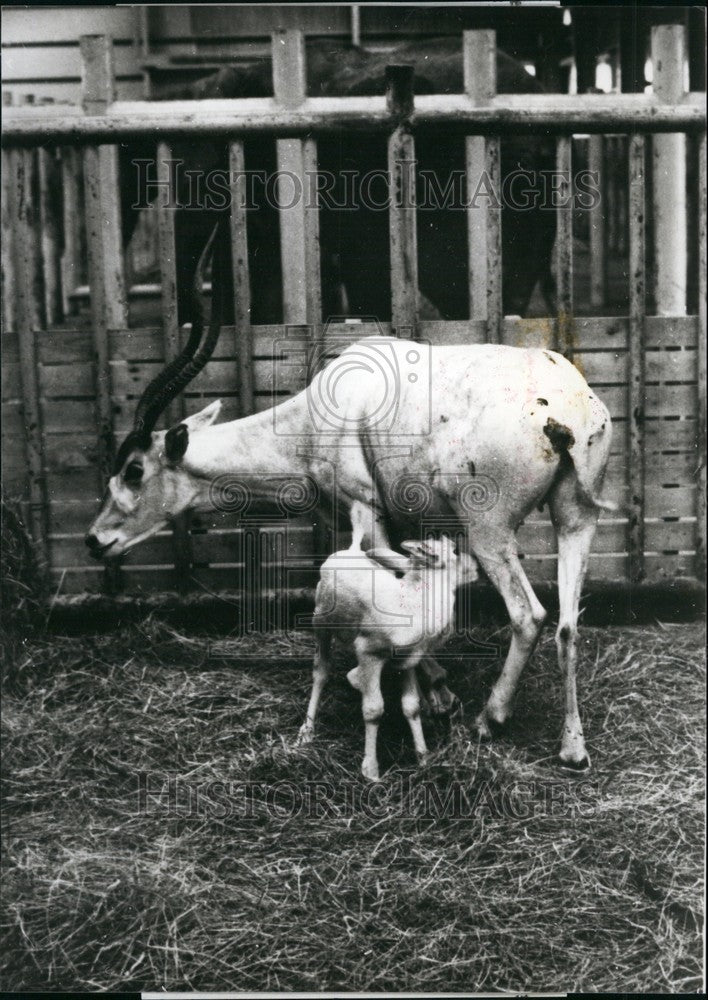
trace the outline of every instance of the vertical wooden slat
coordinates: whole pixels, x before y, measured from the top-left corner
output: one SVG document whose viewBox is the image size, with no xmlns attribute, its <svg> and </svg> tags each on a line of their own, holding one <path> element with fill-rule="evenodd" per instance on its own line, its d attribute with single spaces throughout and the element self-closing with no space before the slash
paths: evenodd
<svg viewBox="0 0 708 1000">
<path fill-rule="evenodd" d="M 46 326 L 46 320 L 43 273 L 41 255 L 41 234 L 37 226 L 37 237 L 33 246 L 33 253 L 35 260 L 31 271 L 33 282 L 31 301 L 32 301 L 33 317 L 32 321 L 34 329 L 43 330 Z M 39 194 L 39 172 L 38 167 L 39 151 L 36 147 L 28 151 L 31 155 L 33 161 L 30 172 L 31 180 L 31 196 L 36 205 Z M 22 103 L 29 106 L 35 106 L 35 94 L 25 94 L 22 99 Z"/>
<path fill-rule="evenodd" d="M 687 229 L 686 206 L 686 139 L 684 134 L 662 134 L 652 136 L 655 269 L 655 292 L 656 310 L 659 315 L 685 315 L 687 298 Z M 683 97 L 685 38 L 683 25 L 664 25 L 652 27 L 653 90 L 659 101 L 679 104 Z"/>
<path fill-rule="evenodd" d="M 593 309 L 603 308 L 606 303 L 606 247 L 605 216 L 606 208 L 603 196 L 607 186 L 604 168 L 604 136 L 597 134 L 591 134 L 588 141 L 588 169 L 596 180 L 596 188 L 599 193 L 598 203 L 589 210 L 590 295 L 590 304 Z"/>
<path fill-rule="evenodd" d="M 360 5 L 354 3 L 351 7 L 351 43 L 354 48 L 361 46 L 361 18 Z"/>
<path fill-rule="evenodd" d="M 618 192 L 617 205 L 618 216 L 617 239 L 617 251 L 619 256 L 625 256 L 628 252 L 628 190 L 626 165 L 628 161 L 628 137 L 620 134 L 617 138 L 617 168 L 619 176 L 617 188 Z"/>
<path fill-rule="evenodd" d="M 15 181 L 13 177 L 10 151 L 2 148 L 2 219 L 1 223 L 2 233 L 2 314 L 3 332 L 15 329 L 15 285 L 16 281 L 14 253 L 12 248 L 13 236 L 11 213 L 11 203 Z M 12 107 L 13 95 L 5 90 L 2 94 L 3 107 Z"/>
<path fill-rule="evenodd" d="M 159 253 L 162 323 L 165 362 L 170 362 L 180 353 L 177 282 L 175 212 L 176 193 L 169 188 L 173 172 L 171 168 L 172 158 L 171 146 L 165 142 L 158 142 L 156 151 L 157 159 L 156 172 L 160 193 L 156 201 Z M 166 412 L 167 423 L 178 423 L 185 414 L 183 395 L 179 394 L 170 404 Z"/>
<path fill-rule="evenodd" d="M 556 154 L 557 183 L 556 190 L 558 202 L 555 252 L 558 311 L 556 326 L 555 348 L 572 357 L 573 341 L 573 269 L 572 236 L 572 141 L 570 136 L 561 136 L 557 139 Z"/>
<path fill-rule="evenodd" d="M 644 556 L 645 462 L 644 429 L 645 385 L 645 186 L 645 144 L 643 135 L 632 134 L 629 147 L 629 274 L 630 278 L 629 299 L 630 311 L 629 326 L 628 435 L 628 477 L 630 513 L 629 522 L 629 579 L 635 584 L 644 577 Z"/>
<path fill-rule="evenodd" d="M 605 151 L 604 164 L 605 170 L 604 183 L 602 187 L 602 210 L 606 232 L 606 242 L 608 254 L 617 250 L 617 199 L 616 195 L 617 187 L 617 163 L 616 136 L 608 135 L 605 139 Z"/>
<path fill-rule="evenodd" d="M 696 575 L 700 579 L 705 579 L 706 569 L 706 466 L 708 446 L 708 436 L 706 424 L 707 412 L 707 367 L 708 333 L 706 326 L 707 289 L 706 284 L 706 275 L 708 268 L 706 245 L 706 217 L 707 207 L 706 184 L 707 163 L 706 158 L 706 134 L 704 130 L 699 140 L 698 157 L 698 182 L 699 186 L 698 205 L 699 220 L 698 225 L 699 232 L 698 261 L 698 306 L 699 322 L 698 345 L 698 456 L 699 469 L 697 499 Z"/>
<path fill-rule="evenodd" d="M 483 136 L 467 136 L 465 142 L 468 208 L 467 213 L 469 302 L 471 319 L 487 319 L 487 262 L 488 218 L 492 210 L 482 193 L 486 190 L 484 178 L 487 167 L 487 149 L 489 140 Z M 463 36 L 463 65 L 464 89 L 469 98 L 477 104 L 486 104 L 496 95 L 496 37 L 494 31 L 464 31 Z M 472 202 L 478 190 L 481 196 Z"/>
<path fill-rule="evenodd" d="M 231 201 L 230 228 L 232 272 L 234 295 L 234 321 L 235 353 L 238 359 L 239 399 L 241 416 L 249 415 L 254 410 L 253 338 L 250 317 L 251 307 L 248 253 L 244 145 L 240 140 L 229 143 L 229 168 Z"/>
<path fill-rule="evenodd" d="M 98 433 L 98 455 L 100 478 L 104 486 L 111 476 L 114 453 L 112 394 L 108 330 L 126 328 L 128 319 L 123 266 L 120 216 L 116 194 L 119 189 L 118 160 L 115 146 L 86 146 L 84 153 L 84 189 L 95 369 L 96 413 Z M 114 96 L 114 78 L 111 40 L 103 36 L 82 36 L 80 41 L 83 75 L 83 108 L 89 114 L 104 114 Z M 121 585 L 120 572 L 112 563 L 105 570 L 104 583 L 107 590 L 114 591 Z"/>
<path fill-rule="evenodd" d="M 36 312 L 33 301 L 36 289 L 35 274 L 36 266 L 37 219 L 33 191 L 33 175 L 36 161 L 32 150 L 21 149 L 10 151 L 9 163 L 12 194 L 9 207 L 10 223 L 14 239 L 11 247 L 16 263 L 16 325 L 19 347 L 21 392 L 27 469 L 27 490 L 29 495 L 31 530 L 41 559 L 47 562 L 48 506 L 44 473 L 43 430 L 38 377 L 38 361 L 36 339 Z"/>
<path fill-rule="evenodd" d="M 69 316 L 73 308 L 72 295 L 81 281 L 81 223 L 79 181 L 80 160 L 78 151 L 72 147 L 62 147 L 60 152 L 61 158 L 63 205 L 63 227 L 64 247 L 61 259 L 61 286 L 62 310 L 64 317 Z"/>
<path fill-rule="evenodd" d="M 261 570 L 260 547 L 259 543 L 261 534 L 259 528 L 248 522 L 243 529 L 243 544 L 244 548 L 243 561 L 243 611 L 242 634 L 252 634 L 258 631 L 258 622 L 260 607 L 260 584 Z"/>
<path fill-rule="evenodd" d="M 386 97 L 388 110 L 397 117 L 399 123 L 388 139 L 389 216 L 392 324 L 398 336 L 416 336 L 418 305 L 418 267 L 417 258 L 415 144 L 408 122 L 413 110 L 413 67 L 406 65 L 386 66 Z"/>
<path fill-rule="evenodd" d="M 490 190 L 495 198 L 487 213 L 487 342 L 496 344 L 502 342 L 503 310 L 502 270 L 503 266 L 502 246 L 501 171 L 501 157 L 500 140 L 498 136 L 488 136 L 486 140 L 486 167 Z"/>
<path fill-rule="evenodd" d="M 41 240 L 41 254 L 43 274 L 44 297 L 46 320 L 48 327 L 56 324 L 61 314 L 59 271 L 59 229 L 56 204 L 52 187 L 57 169 L 56 150 L 39 147 L 38 152 Z"/>
<path fill-rule="evenodd" d="M 308 325 L 315 359 L 322 359 L 319 343 L 322 326 L 322 303 L 320 261 L 319 212 L 316 193 L 317 145 L 313 138 L 303 139 L 281 139 L 276 141 L 277 168 L 279 172 L 278 189 L 281 257 L 283 282 L 283 322 L 287 325 Z M 305 45 L 302 31 L 289 30 L 272 33 L 273 90 L 276 101 L 285 107 L 294 108 L 304 101 L 307 93 Z M 320 518 L 313 524 L 313 546 L 317 561 L 321 561 L 331 549 L 330 531 Z M 260 579 L 260 566 L 254 566 L 255 579 Z M 312 375 L 319 365 L 311 366 Z"/>
<path fill-rule="evenodd" d="M 170 188 L 173 178 L 171 145 L 160 141 L 157 145 L 157 179 L 161 185 L 156 204 L 158 223 L 159 262 L 160 266 L 163 340 L 164 358 L 166 364 L 175 359 L 180 351 L 177 285 L 175 215 L 176 192 Z M 173 555 L 178 589 L 185 592 L 191 585 L 192 548 L 189 528 L 189 516 L 186 512 L 173 520 Z M 170 404 L 166 412 L 166 423 L 177 424 L 185 415 L 184 395 L 180 394 Z"/>
<path fill-rule="evenodd" d="M 318 205 L 316 199 L 317 148 L 315 139 L 277 139 L 278 192 L 283 280 L 283 320 L 286 325 L 310 325 L 314 329 L 322 320 Z M 302 103 L 306 95 L 306 71 L 304 37 L 301 31 L 274 32 L 272 40 L 273 83 L 276 102 L 291 109 Z"/>
</svg>

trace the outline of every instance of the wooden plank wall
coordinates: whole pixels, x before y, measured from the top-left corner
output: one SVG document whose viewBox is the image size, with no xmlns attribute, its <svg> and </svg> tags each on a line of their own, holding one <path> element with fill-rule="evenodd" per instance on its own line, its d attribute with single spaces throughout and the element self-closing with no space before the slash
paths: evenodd
<svg viewBox="0 0 708 1000">
<path fill-rule="evenodd" d="M 645 251 L 641 209 L 644 204 L 644 141 L 632 136 L 629 191 L 632 276 L 629 317 L 574 318 L 571 284 L 561 286 L 559 317 L 523 320 L 501 316 L 498 219 L 487 219 L 474 244 L 485 245 L 493 293 L 476 305 L 482 291 L 471 288 L 474 319 L 459 322 L 417 321 L 415 296 L 402 284 L 403 264 L 415 254 L 415 220 L 404 197 L 391 225 L 393 326 L 384 324 L 384 333 L 401 332 L 432 344 L 499 342 L 523 346 L 568 347 L 574 363 L 610 409 L 616 431 L 605 495 L 621 502 L 630 513 L 602 517 L 590 562 L 590 577 L 599 580 L 656 580 L 700 576 L 706 554 L 701 512 L 705 491 L 705 417 L 700 403 L 705 403 L 705 306 L 699 316 L 646 316 L 643 268 Z M 120 284 L 116 231 L 100 236 L 90 224 L 94 319 L 52 324 L 41 279 L 42 215 L 27 211 L 26 187 L 36 169 L 32 151 L 9 154 L 10 179 L 3 181 L 10 205 L 2 220 L 13 259 L 31 261 L 13 280 L 19 283 L 16 309 L 6 310 L 2 342 L 3 467 L 5 489 L 30 501 L 34 528 L 65 594 L 100 591 L 105 583 L 102 568 L 88 561 L 82 541 L 103 487 L 101 471 L 112 448 L 107 433 L 119 440 L 130 428 L 136 400 L 166 360 L 182 347 L 187 331 L 177 325 L 169 266 L 174 235 L 163 219 L 161 239 L 164 316 L 163 326 L 128 328 L 122 294 L 113 294 L 95 272 L 112 260 L 112 279 Z M 255 564 L 263 587 L 271 586 L 279 552 L 285 551 L 287 586 L 295 588 L 314 584 L 312 526 L 304 520 L 244 530 L 231 514 L 194 516 L 181 576 L 190 562 L 192 583 L 210 590 L 246 588 Z M 304 389 L 307 365 L 286 363 L 286 326 L 250 327 L 247 309 L 239 312 L 235 327 L 223 328 L 213 359 L 183 394 L 187 412 L 224 395 L 223 420 L 266 408 Z M 127 592 L 176 590 L 174 541 L 167 531 L 134 550 L 126 561 L 121 582 Z M 531 580 L 551 579 L 555 574 L 554 539 L 547 511 L 535 512 L 519 532 L 520 545 Z M 334 354 L 350 341 L 381 332 L 381 327 L 360 323 L 325 329 L 316 326 L 320 308 L 316 282 L 309 281 L 291 305 L 298 322 L 315 322 L 314 341 L 331 338 L 326 347 Z M 108 146 L 103 159 L 89 148 L 85 196 L 89 214 L 116 185 Z M 414 145 L 407 131 L 405 81 L 392 81 L 390 99 L 400 110 L 401 122 L 388 147 L 393 173 Z M 229 232 L 239 265 L 233 270 L 236 286 L 248 284 L 244 218 L 236 198 Z M 311 274 L 317 241 L 311 218 L 292 217 L 292 235 Z M 558 244 L 563 273 L 571 273 L 573 250 L 569 214 L 559 218 Z M 283 153 L 297 158 L 299 168 L 316 153 L 292 141 Z M 565 169 L 573 167 L 572 143 L 561 137 L 557 162 Z M 485 147 L 471 149 L 472 158 L 494 161 L 494 142 L 483 140 Z M 230 150 L 232 165 L 242 163 L 243 146 L 235 139 Z M 705 224 L 696 256 L 705 265 Z M 299 45 L 293 42 L 288 61 L 301 62 Z M 705 140 L 699 155 L 705 168 Z M 77 187 L 72 204 L 81 204 Z M 109 311 L 107 302 L 123 304 Z"/>
</svg>

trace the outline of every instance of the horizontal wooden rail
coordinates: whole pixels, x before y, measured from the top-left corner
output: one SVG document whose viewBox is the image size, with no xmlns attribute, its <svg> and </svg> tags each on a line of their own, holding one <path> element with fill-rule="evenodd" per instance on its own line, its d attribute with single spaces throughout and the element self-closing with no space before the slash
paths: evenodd
<svg viewBox="0 0 708 1000">
<path fill-rule="evenodd" d="M 233 136 L 237 134 L 265 134 L 285 138 L 312 132 L 392 131 L 398 123 L 383 97 L 328 97 L 307 99 L 296 108 L 283 108 L 270 98 L 149 102 L 113 102 L 103 115 L 84 114 L 81 109 L 48 106 L 5 109 L 2 145 L 31 145 L 54 142 L 68 144 L 115 142 L 145 137 L 194 136 Z M 677 104 L 661 104 L 651 95 L 499 95 L 483 106 L 476 105 L 465 95 L 426 95 L 415 98 L 415 110 L 410 120 L 412 129 L 440 129 L 468 134 L 477 132 L 504 134 L 543 130 L 556 134 L 574 132 L 677 132 L 699 130 L 706 125 L 705 94 L 693 93 Z"/>
</svg>

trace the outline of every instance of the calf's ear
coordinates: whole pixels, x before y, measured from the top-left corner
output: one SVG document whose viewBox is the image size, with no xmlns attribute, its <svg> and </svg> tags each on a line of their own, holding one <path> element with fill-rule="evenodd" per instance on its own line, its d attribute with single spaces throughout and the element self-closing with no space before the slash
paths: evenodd
<svg viewBox="0 0 708 1000">
<path fill-rule="evenodd" d="M 169 463 L 177 463 L 182 459 L 187 449 L 189 438 L 189 432 L 186 424 L 181 423 L 168 431 L 165 438 L 165 454 Z"/>
</svg>

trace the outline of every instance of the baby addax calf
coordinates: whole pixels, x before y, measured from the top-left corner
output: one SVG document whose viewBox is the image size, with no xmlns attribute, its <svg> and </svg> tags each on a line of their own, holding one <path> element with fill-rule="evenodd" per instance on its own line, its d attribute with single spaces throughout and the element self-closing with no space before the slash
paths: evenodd
<svg viewBox="0 0 708 1000">
<path fill-rule="evenodd" d="M 427 752 L 420 717 L 420 696 L 415 667 L 439 645 L 453 627 L 456 588 L 477 578 L 476 562 L 466 553 L 456 554 L 453 542 L 445 536 L 437 540 L 403 542 L 409 557 L 381 547 L 363 552 L 361 546 L 367 509 L 356 503 L 352 509 L 353 538 L 350 548 L 331 554 L 322 566 L 313 621 L 317 646 L 313 669 L 313 687 L 306 718 L 298 738 L 298 744 L 311 742 L 319 700 L 330 670 L 329 657 L 332 639 L 353 640 L 358 665 L 348 673 L 348 681 L 362 693 L 362 709 L 365 725 L 365 753 L 361 772 L 370 780 L 379 780 L 379 769 L 376 751 L 378 728 L 384 707 L 379 680 L 386 661 L 402 672 L 402 710 L 410 726 L 417 755 L 422 762 Z"/>
</svg>

